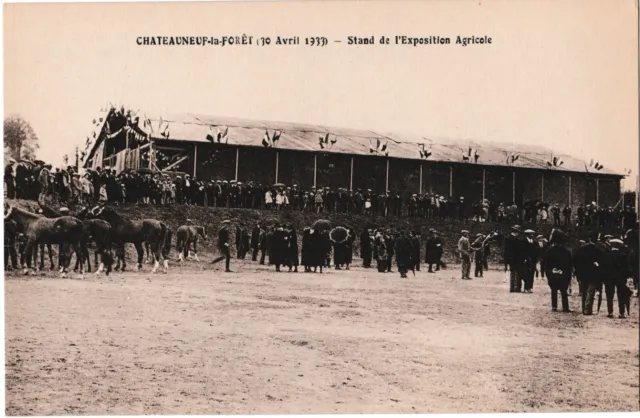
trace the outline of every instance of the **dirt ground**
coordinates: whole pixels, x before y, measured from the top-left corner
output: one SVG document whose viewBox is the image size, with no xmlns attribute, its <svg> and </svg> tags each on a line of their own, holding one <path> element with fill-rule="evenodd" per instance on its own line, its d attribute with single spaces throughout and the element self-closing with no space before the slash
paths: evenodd
<svg viewBox="0 0 640 418">
<path fill-rule="evenodd" d="M 273 268 L 232 260 L 233 273 L 223 273 L 221 263 L 212 269 L 203 262 L 173 267 L 168 275 L 132 272 L 97 278 L 93 274 L 69 279 L 26 277 L 9 274 L 5 281 L 6 329 L 6 413 L 10 415 L 119 414 L 204 414 L 365 413 L 630 411 L 639 410 L 638 301 L 633 299 L 631 319 L 606 319 L 606 300 L 599 316 L 585 317 L 576 313 L 551 313 L 549 291 L 544 279 L 537 279 L 533 294 L 509 294 L 504 271 L 493 270 L 480 279 L 460 281 L 458 268 L 432 274 L 422 271 L 406 279 L 361 268 L 318 274 L 274 273 Z M 576 293 L 570 297 L 571 309 L 580 309 Z"/>
</svg>

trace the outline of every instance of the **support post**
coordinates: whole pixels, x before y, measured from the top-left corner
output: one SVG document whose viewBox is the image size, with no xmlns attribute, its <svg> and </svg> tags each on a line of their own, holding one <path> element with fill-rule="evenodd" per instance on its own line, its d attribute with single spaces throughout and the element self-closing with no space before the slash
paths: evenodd
<svg viewBox="0 0 640 418">
<path fill-rule="evenodd" d="M 482 196 L 483 202 L 485 198 L 486 182 L 486 170 L 487 169 L 483 168 L 482 175 Z"/>
<path fill-rule="evenodd" d="M 449 186 L 449 197 L 453 197 L 453 166 L 450 166 Z"/>
<path fill-rule="evenodd" d="M 544 203 L 544 173 L 545 172 L 541 173 L 541 199 Z"/>
<path fill-rule="evenodd" d="M 197 144 L 194 144 L 194 154 L 193 171 L 193 175 L 194 179 L 196 177 L 197 169 Z"/>
<path fill-rule="evenodd" d="M 278 179 L 279 163 L 279 152 L 276 152 L 276 160 L 275 177 L 275 183 L 278 183 Z"/>
<path fill-rule="evenodd" d="M 599 208 L 599 180 L 600 179 L 596 178 L 596 207 Z"/>
<path fill-rule="evenodd" d="M 423 178 L 423 164 L 420 164 L 420 171 L 419 188 L 419 193 L 422 194 L 422 190 L 423 188 L 422 184 Z"/>
<path fill-rule="evenodd" d="M 239 148 L 236 149 L 236 154 L 235 171 L 235 180 L 238 181 L 238 177 L 239 161 Z"/>
<path fill-rule="evenodd" d="M 386 166 L 386 186 L 385 193 L 389 191 L 389 160 L 387 157 Z"/>
<path fill-rule="evenodd" d="M 512 204 L 515 204 L 516 196 L 516 176 L 515 171 L 512 171 Z"/>
<path fill-rule="evenodd" d="M 354 165 L 354 161 L 353 157 L 351 157 L 350 166 L 350 191 L 353 191 L 353 181 Z"/>
<path fill-rule="evenodd" d="M 569 176 L 569 189 L 568 204 L 570 208 L 572 204 L 572 179 L 570 175 Z"/>
<path fill-rule="evenodd" d="M 317 187 L 317 154 L 314 154 L 314 169 L 313 186 L 316 187 Z"/>
</svg>

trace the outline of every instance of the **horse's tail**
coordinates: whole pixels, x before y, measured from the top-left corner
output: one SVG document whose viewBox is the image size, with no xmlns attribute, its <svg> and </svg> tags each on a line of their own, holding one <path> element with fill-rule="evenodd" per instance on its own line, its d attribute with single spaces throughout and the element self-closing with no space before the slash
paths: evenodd
<svg viewBox="0 0 640 418">
<path fill-rule="evenodd" d="M 163 240 L 162 251 L 163 256 L 165 259 L 169 257 L 170 252 L 172 244 L 172 233 L 171 229 L 167 227 L 164 223 L 161 223 Z"/>
<path fill-rule="evenodd" d="M 184 234 L 180 233 L 183 231 L 179 230 L 178 229 L 176 236 L 176 248 L 178 252 L 182 252 L 182 248 L 184 244 L 185 246 L 185 241 Z"/>
</svg>

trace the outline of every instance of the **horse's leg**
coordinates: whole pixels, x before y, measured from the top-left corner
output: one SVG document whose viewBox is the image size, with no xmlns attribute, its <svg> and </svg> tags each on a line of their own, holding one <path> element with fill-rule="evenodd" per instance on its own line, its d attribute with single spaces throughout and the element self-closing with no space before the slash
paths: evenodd
<svg viewBox="0 0 640 418">
<path fill-rule="evenodd" d="M 151 261 L 150 247 L 148 242 L 145 241 L 144 246 L 144 248 L 146 252 L 145 264 L 149 264 Z"/>
<path fill-rule="evenodd" d="M 142 269 L 142 265 L 144 253 L 144 249 L 142 243 L 138 242 L 134 244 L 138 255 L 138 262 L 137 269 L 140 270 Z"/>
<path fill-rule="evenodd" d="M 195 238 L 193 242 L 194 256 L 195 261 L 199 261 L 199 259 L 197 253 L 197 238 Z"/>
<path fill-rule="evenodd" d="M 154 239 L 150 245 L 150 247 L 152 251 L 154 266 L 152 270 L 152 274 L 156 272 L 158 267 L 159 267 L 160 255 L 160 245 L 162 241 L 163 236 L 161 235 Z"/>
<path fill-rule="evenodd" d="M 87 266 L 87 272 L 91 272 L 90 254 L 89 251 L 87 243 L 83 243 L 81 250 L 83 262 L 86 262 Z M 97 263 L 94 264 L 97 266 Z"/>
<path fill-rule="evenodd" d="M 64 272 L 64 267 L 66 264 L 66 258 L 68 257 L 66 253 L 69 251 L 67 244 L 59 244 L 58 265 L 59 270 L 60 272 Z"/>
<path fill-rule="evenodd" d="M 184 248 L 183 243 L 180 241 L 178 241 L 176 247 L 177 247 L 178 255 L 178 261 L 180 262 L 184 261 L 184 252 L 183 254 Z"/>
<path fill-rule="evenodd" d="M 34 259 L 33 257 L 34 265 L 38 264 L 38 270 L 43 270 L 44 268 L 44 255 L 45 253 L 44 248 L 44 244 L 39 244 L 41 245 L 36 245 L 34 248 Z M 38 247 L 40 250 L 40 260 L 39 265 L 38 262 Z"/>
<path fill-rule="evenodd" d="M 47 247 L 50 264 L 50 270 L 54 270 L 55 268 L 55 264 L 53 259 L 53 255 L 52 248 L 51 244 L 47 244 Z"/>
<path fill-rule="evenodd" d="M 27 275 L 30 273 L 33 254 L 33 249 L 36 244 L 37 246 L 37 243 L 32 239 L 28 239 L 26 244 L 25 247 L 25 257 L 27 266 L 28 267 L 23 270 L 23 274 Z"/>
</svg>

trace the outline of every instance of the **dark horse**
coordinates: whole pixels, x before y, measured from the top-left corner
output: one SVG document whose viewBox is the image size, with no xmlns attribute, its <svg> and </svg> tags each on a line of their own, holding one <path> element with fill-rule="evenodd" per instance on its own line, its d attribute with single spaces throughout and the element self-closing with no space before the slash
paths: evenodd
<svg viewBox="0 0 640 418">
<path fill-rule="evenodd" d="M 155 272 L 159 266 L 161 251 L 164 258 L 164 271 L 166 272 L 168 268 L 168 255 L 171 243 L 170 236 L 170 231 L 163 222 L 153 219 L 145 219 L 138 221 L 133 221 L 123 217 L 111 208 L 104 206 L 97 206 L 89 211 L 90 215 L 95 218 L 100 218 L 108 222 L 112 228 L 112 239 L 116 246 L 116 251 L 117 261 L 115 270 L 119 270 L 121 260 L 122 262 L 122 271 L 126 270 L 125 251 L 124 243 L 133 243 L 136 249 L 138 256 L 138 270 L 142 269 L 142 265 L 144 253 L 143 244 L 148 243 L 154 256 L 155 263 L 152 272 Z"/>
<path fill-rule="evenodd" d="M 89 242 L 94 241 L 96 245 L 94 260 L 96 268 L 96 274 L 99 275 L 104 267 L 108 276 L 112 269 L 113 259 L 111 252 L 111 227 L 109 223 L 100 219 L 87 219 L 88 210 L 84 208 L 75 216 L 83 222 L 83 232 L 81 242 L 81 253 L 77 256 L 74 271 L 77 271 L 82 261 L 87 263 L 87 271 L 91 273 L 91 267 L 89 251 Z M 53 219 L 62 217 L 62 214 L 39 202 L 43 215 Z M 98 256 L 100 256 L 100 264 L 98 264 Z"/>
<path fill-rule="evenodd" d="M 59 244 L 61 249 L 64 253 L 64 264 L 61 269 L 62 277 L 66 277 L 72 253 L 80 254 L 80 246 L 83 230 L 83 222 L 76 218 L 71 216 L 65 216 L 55 219 L 51 219 L 13 206 L 9 206 L 5 216 L 5 221 L 13 220 L 26 237 L 25 257 L 27 266 L 23 273 L 28 274 L 31 267 L 34 248 L 40 244 Z M 80 269 L 84 270 L 83 262 Z"/>
<path fill-rule="evenodd" d="M 194 258 L 198 262 L 197 247 L 198 236 L 199 236 L 206 240 L 207 238 L 206 232 L 204 226 L 184 225 L 177 229 L 176 236 L 177 240 L 176 244 L 176 248 L 178 252 L 179 261 L 183 261 L 189 255 L 191 243 L 193 244 Z"/>
</svg>

